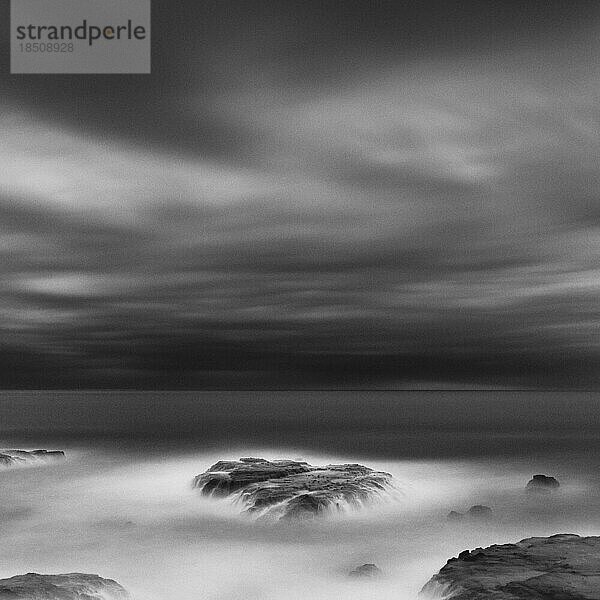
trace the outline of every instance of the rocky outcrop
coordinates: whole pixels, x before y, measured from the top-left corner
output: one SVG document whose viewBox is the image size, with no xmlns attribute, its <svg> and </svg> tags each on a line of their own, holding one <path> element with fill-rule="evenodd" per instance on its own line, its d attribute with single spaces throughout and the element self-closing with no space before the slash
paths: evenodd
<svg viewBox="0 0 600 600">
<path fill-rule="evenodd" d="M 364 564 L 351 571 L 348 575 L 352 577 L 369 578 L 378 577 L 382 575 L 381 570 L 374 564 L 370 563 L 368 564 Z"/>
<path fill-rule="evenodd" d="M 457 558 L 453 558 L 426 584 L 421 593 L 421 598 L 450 598 L 454 600 L 528 600 L 538 599 L 571 600 L 597 600 L 600 596 L 600 537 L 582 537 L 566 533 L 545 538 L 540 537 L 525 539 L 515 544 L 494 545 L 487 548 L 461 552 Z"/>
<path fill-rule="evenodd" d="M 449 520 L 454 521 L 463 519 L 465 515 L 462 513 L 453 510 L 448 513 L 447 518 Z"/>
<path fill-rule="evenodd" d="M 194 479 L 194 487 L 200 489 L 203 495 L 218 497 L 228 497 L 242 504 L 245 512 L 260 517 L 285 520 L 312 517 L 333 510 L 342 510 L 347 507 L 359 507 L 378 498 L 390 488 L 391 475 L 357 464 L 328 465 L 323 467 L 313 466 L 305 462 L 286 460 L 269 461 L 261 458 L 243 458 L 238 461 L 219 461 Z"/>
<path fill-rule="evenodd" d="M 527 483 L 526 489 L 530 491 L 540 491 L 551 490 L 559 488 L 560 484 L 559 484 L 558 480 L 553 477 L 541 474 L 537 474 L 539 475 L 534 475 L 532 479 Z"/>
<path fill-rule="evenodd" d="M 8 467 L 41 464 L 61 460 L 65 458 L 64 451 L 32 450 L 34 451 L 16 450 L 0 450 L 0 466 Z"/>
<path fill-rule="evenodd" d="M 448 520 L 461 520 L 465 518 L 476 519 L 488 519 L 492 517 L 493 512 L 491 508 L 483 505 L 474 505 L 466 513 L 462 513 L 455 511 L 451 511 L 447 516 Z"/>
<path fill-rule="evenodd" d="M 119 584 L 112 580 L 102 578 L 97 575 L 75 573 L 59 575 L 42 575 L 34 573 L 30 573 L 0 580 L 0 600 L 116 600 L 129 600 L 130 596 Z"/>
</svg>

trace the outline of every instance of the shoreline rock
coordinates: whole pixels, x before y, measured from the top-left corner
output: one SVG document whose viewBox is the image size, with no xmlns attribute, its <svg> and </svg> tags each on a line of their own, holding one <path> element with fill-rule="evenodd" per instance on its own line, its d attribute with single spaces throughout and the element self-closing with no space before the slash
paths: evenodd
<svg viewBox="0 0 600 600">
<path fill-rule="evenodd" d="M 113 580 L 101 578 L 97 575 L 74 573 L 54 575 L 43 575 L 35 573 L 29 573 L 0 580 L 0 600 L 122 600 L 130 600 L 130 596 L 123 587 Z"/>
<path fill-rule="evenodd" d="M 58 461 L 65 459 L 65 454 L 63 451 L 51 450 L 37 450 L 29 451 L 13 449 L 7 450 L 0 450 L 0 466 L 9 467 L 33 465 Z"/>
<path fill-rule="evenodd" d="M 222 498 L 229 497 L 240 502 L 244 508 L 244 512 L 263 518 L 279 520 L 292 520 L 310 518 L 320 515 L 330 510 L 342 510 L 348 507 L 358 508 L 377 499 L 379 495 L 391 488 L 391 475 L 373 470 L 360 464 L 314 466 L 302 461 L 284 460 L 269 461 L 261 458 L 243 458 L 238 461 L 219 461 L 203 473 L 195 477 L 193 484 L 203 495 Z"/>
<path fill-rule="evenodd" d="M 571 534 L 558 534 L 547 538 L 540 537 L 528 538 L 514 544 L 493 545 L 489 547 L 461 552 L 457 558 L 451 558 L 446 564 L 421 590 L 421 598 L 450 598 L 456 600 L 526 600 L 549 598 L 564 600 L 597 600 L 600 596 L 600 537 L 582 537 Z"/>
</svg>

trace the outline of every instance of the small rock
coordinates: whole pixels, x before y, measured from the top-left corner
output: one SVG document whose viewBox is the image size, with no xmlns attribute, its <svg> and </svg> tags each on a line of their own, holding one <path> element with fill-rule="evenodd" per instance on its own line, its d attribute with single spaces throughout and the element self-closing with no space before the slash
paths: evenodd
<svg viewBox="0 0 600 600">
<path fill-rule="evenodd" d="M 476 519 L 481 519 L 490 518 L 492 515 L 492 508 L 482 505 L 474 505 L 468 510 L 466 514 L 455 511 L 451 511 L 447 516 L 447 520 L 454 520 L 452 521 L 460 520 L 466 517 Z"/>
<path fill-rule="evenodd" d="M 483 518 L 488 518 L 492 516 L 492 510 L 490 507 L 482 505 L 474 505 L 469 509 L 468 514 L 471 517 L 480 519 Z"/>
<path fill-rule="evenodd" d="M 529 490 L 549 490 L 558 488 L 560 485 L 557 479 L 553 477 L 540 474 L 537 474 L 528 482 L 526 488 Z"/>
<path fill-rule="evenodd" d="M 374 564 L 368 563 L 370 564 L 364 564 L 358 567 L 348 574 L 352 577 L 377 577 L 382 574 L 380 569 Z"/>
<path fill-rule="evenodd" d="M 447 519 L 450 520 L 459 520 L 463 519 L 465 515 L 454 510 L 449 513 L 448 512 Z"/>
</svg>

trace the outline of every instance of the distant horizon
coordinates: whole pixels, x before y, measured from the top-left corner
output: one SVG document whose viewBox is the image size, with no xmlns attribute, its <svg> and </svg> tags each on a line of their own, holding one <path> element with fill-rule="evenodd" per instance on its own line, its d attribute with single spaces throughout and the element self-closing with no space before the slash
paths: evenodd
<svg viewBox="0 0 600 600">
<path fill-rule="evenodd" d="M 329 432 L 347 433 L 350 438 L 376 432 L 459 431 L 475 433 L 483 431 L 533 433 L 538 430 L 559 433 L 565 431 L 600 430 L 600 392 L 592 391 L 438 390 L 429 391 L 355 390 L 317 391 L 301 390 L 157 391 L 114 390 L 86 391 L 77 390 L 61 391 L 54 390 L 34 391 L 13 390 L 0 392 L 0 434 L 9 432 L 91 433 L 128 436 L 203 437 L 225 441 L 245 436 L 255 437 L 259 441 L 261 437 L 296 435 L 325 435 Z"/>
<path fill-rule="evenodd" d="M 223 456 L 234 459 L 252 452 L 280 448 L 295 456 L 304 449 L 326 450 L 354 457 L 404 457 L 414 459 L 459 457 L 518 456 L 532 460 L 536 454 L 550 451 L 587 453 L 600 448 L 600 404 L 597 392 L 425 391 L 340 391 L 334 392 L 282 391 L 182 391 L 120 392 L 106 390 L 98 392 L 26 392 L 22 391 L 0 392 L 0 447 L 50 445 L 56 449 L 74 448 L 94 442 L 107 447 L 135 447 L 151 456 L 174 450 L 191 451 L 200 448 L 220 448 Z"/>
<path fill-rule="evenodd" d="M 549 387 L 545 388 L 535 387 L 526 388 L 522 387 L 487 387 L 480 387 L 256 387 L 242 388 L 228 387 L 183 388 L 171 387 L 159 388 L 155 387 L 151 388 L 115 388 L 111 387 L 95 388 L 55 388 L 51 387 L 43 388 L 0 388 L 0 394 L 5 392 L 10 393 L 26 392 L 37 393 L 49 392 L 72 393 L 84 392 L 97 393 L 109 393 L 113 392 L 124 393 L 141 393 L 145 392 L 154 393 L 172 392 L 191 393 L 198 392 L 202 393 L 219 392 L 345 392 L 379 392 L 383 393 L 406 392 L 449 392 L 466 393 L 489 392 L 509 393 L 514 392 L 557 393 L 563 392 L 574 393 L 600 393 L 600 388 L 573 388 Z"/>
</svg>

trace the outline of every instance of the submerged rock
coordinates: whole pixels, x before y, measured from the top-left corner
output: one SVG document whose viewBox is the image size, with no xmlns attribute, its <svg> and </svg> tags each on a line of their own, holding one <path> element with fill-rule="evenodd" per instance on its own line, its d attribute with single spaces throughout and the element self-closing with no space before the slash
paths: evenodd
<svg viewBox="0 0 600 600">
<path fill-rule="evenodd" d="M 482 519 L 480 518 L 488 518 L 492 516 L 492 510 L 490 507 L 483 505 L 473 505 L 469 510 L 467 514 L 470 517 Z"/>
<path fill-rule="evenodd" d="M 102 578 L 97 575 L 76 573 L 57 575 L 42 575 L 34 573 L 27 574 L 0 580 L 0 600 L 121 600 L 129 600 L 130 596 L 119 584 L 112 580 Z"/>
<path fill-rule="evenodd" d="M 34 451 L 16 450 L 13 449 L 9 450 L 0 450 L 0 466 L 4 466 L 8 467 L 17 466 L 32 465 L 56 461 L 64 459 L 65 455 L 63 451 L 33 450 Z"/>
<path fill-rule="evenodd" d="M 495 545 L 470 551 L 461 552 L 457 558 L 452 558 L 425 586 L 421 592 L 423 598 L 451 598 L 455 600 L 526 600 L 541 599 L 568 600 L 597 600 L 600 596 L 600 537 L 582 537 L 566 533 L 545 538 L 540 537 L 525 539 L 515 544 Z"/>
<path fill-rule="evenodd" d="M 368 563 L 370 564 L 364 564 L 358 567 L 349 573 L 349 576 L 354 577 L 361 577 L 359 578 L 368 577 L 378 577 L 382 574 L 380 569 L 374 564 Z"/>
<path fill-rule="evenodd" d="M 462 513 L 453 510 L 447 515 L 447 519 L 452 521 L 459 520 L 463 519 L 465 515 Z"/>
<path fill-rule="evenodd" d="M 550 490 L 554 489 L 559 488 L 560 484 L 559 484 L 558 480 L 553 477 L 540 474 L 534 475 L 532 479 L 528 482 L 526 488 L 531 491 L 544 490 Z"/>
<path fill-rule="evenodd" d="M 455 511 L 451 511 L 447 516 L 447 520 L 460 520 L 466 517 L 474 519 L 486 519 L 491 518 L 493 512 L 491 508 L 483 505 L 474 505 L 466 513 L 462 513 Z"/>
<path fill-rule="evenodd" d="M 311 518 L 331 509 L 342 509 L 348 506 L 359 507 L 374 500 L 390 487 L 391 475 L 357 464 L 328 465 L 323 467 L 313 466 L 305 462 L 288 460 L 269 461 L 261 458 L 243 458 L 238 461 L 219 461 L 194 479 L 194 487 L 200 489 L 203 495 L 219 497 L 231 497 L 241 502 L 246 512 L 262 517 L 281 519 Z"/>
</svg>

